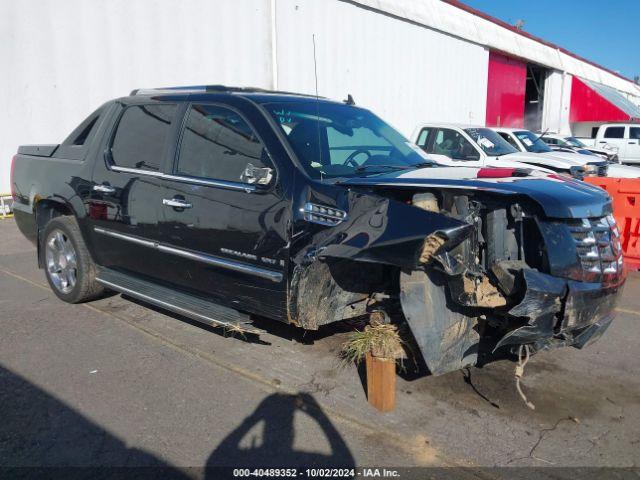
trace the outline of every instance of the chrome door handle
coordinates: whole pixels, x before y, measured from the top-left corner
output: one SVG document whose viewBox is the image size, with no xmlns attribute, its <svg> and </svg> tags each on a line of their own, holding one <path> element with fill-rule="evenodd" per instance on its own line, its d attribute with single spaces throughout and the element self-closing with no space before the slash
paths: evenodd
<svg viewBox="0 0 640 480">
<path fill-rule="evenodd" d="M 92 187 L 93 191 L 95 191 L 103 193 L 107 193 L 112 194 L 110 193 L 115 193 L 116 189 L 113 187 L 108 185 L 102 184 L 97 184 Z"/>
<path fill-rule="evenodd" d="M 192 208 L 192 204 L 184 200 L 173 198 L 171 199 L 163 199 L 162 201 L 163 205 L 172 207 L 177 208 Z"/>
</svg>

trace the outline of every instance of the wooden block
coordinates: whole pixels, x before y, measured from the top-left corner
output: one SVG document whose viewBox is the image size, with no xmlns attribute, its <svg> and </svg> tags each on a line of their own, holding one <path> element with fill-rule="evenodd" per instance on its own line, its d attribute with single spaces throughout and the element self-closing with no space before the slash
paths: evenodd
<svg viewBox="0 0 640 480">
<path fill-rule="evenodd" d="M 390 411 L 395 408 L 396 386 L 396 363 L 394 359 L 388 359 L 375 357 L 367 352 L 366 359 L 367 393 L 368 401 L 373 407 L 383 412 Z"/>
</svg>

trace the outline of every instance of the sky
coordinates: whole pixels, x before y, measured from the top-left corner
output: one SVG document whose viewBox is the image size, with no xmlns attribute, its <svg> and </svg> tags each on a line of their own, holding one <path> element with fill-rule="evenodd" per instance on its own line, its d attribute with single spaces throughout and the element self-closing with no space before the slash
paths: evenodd
<svg viewBox="0 0 640 480">
<path fill-rule="evenodd" d="M 462 0 L 462 2 L 485 13 L 511 24 L 521 19 L 526 23 L 523 28 L 526 32 L 563 47 L 572 52 L 632 79 L 635 75 L 640 75 L 640 0 Z"/>
</svg>

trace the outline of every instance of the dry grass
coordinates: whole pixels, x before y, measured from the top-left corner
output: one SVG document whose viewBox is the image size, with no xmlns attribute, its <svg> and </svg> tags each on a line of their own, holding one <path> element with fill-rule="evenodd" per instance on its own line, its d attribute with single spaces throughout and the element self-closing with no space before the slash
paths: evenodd
<svg viewBox="0 0 640 480">
<path fill-rule="evenodd" d="M 223 326 L 224 332 L 224 337 L 229 336 L 234 337 L 239 336 L 243 338 L 244 339 L 246 339 L 245 334 L 246 333 L 244 329 L 243 328 L 236 324 L 228 324 Z"/>
<path fill-rule="evenodd" d="M 364 330 L 352 332 L 348 340 L 342 346 L 342 357 L 345 363 L 360 362 L 366 355 L 369 351 L 375 357 L 394 359 L 402 359 L 407 357 L 403 347 L 404 343 L 396 325 L 388 324 L 365 325 Z"/>
</svg>

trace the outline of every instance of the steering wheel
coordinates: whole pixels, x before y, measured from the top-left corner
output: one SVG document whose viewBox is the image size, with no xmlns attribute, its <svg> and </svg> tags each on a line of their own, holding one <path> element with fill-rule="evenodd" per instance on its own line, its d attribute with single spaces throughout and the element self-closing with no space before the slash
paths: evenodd
<svg viewBox="0 0 640 480">
<path fill-rule="evenodd" d="M 350 165 L 356 168 L 360 166 L 356 161 L 355 163 L 355 157 L 360 154 L 365 154 L 367 155 L 367 159 L 371 157 L 373 155 L 366 149 L 362 148 L 358 148 L 358 149 L 351 153 L 348 157 L 343 163 L 344 167 Z"/>
</svg>

